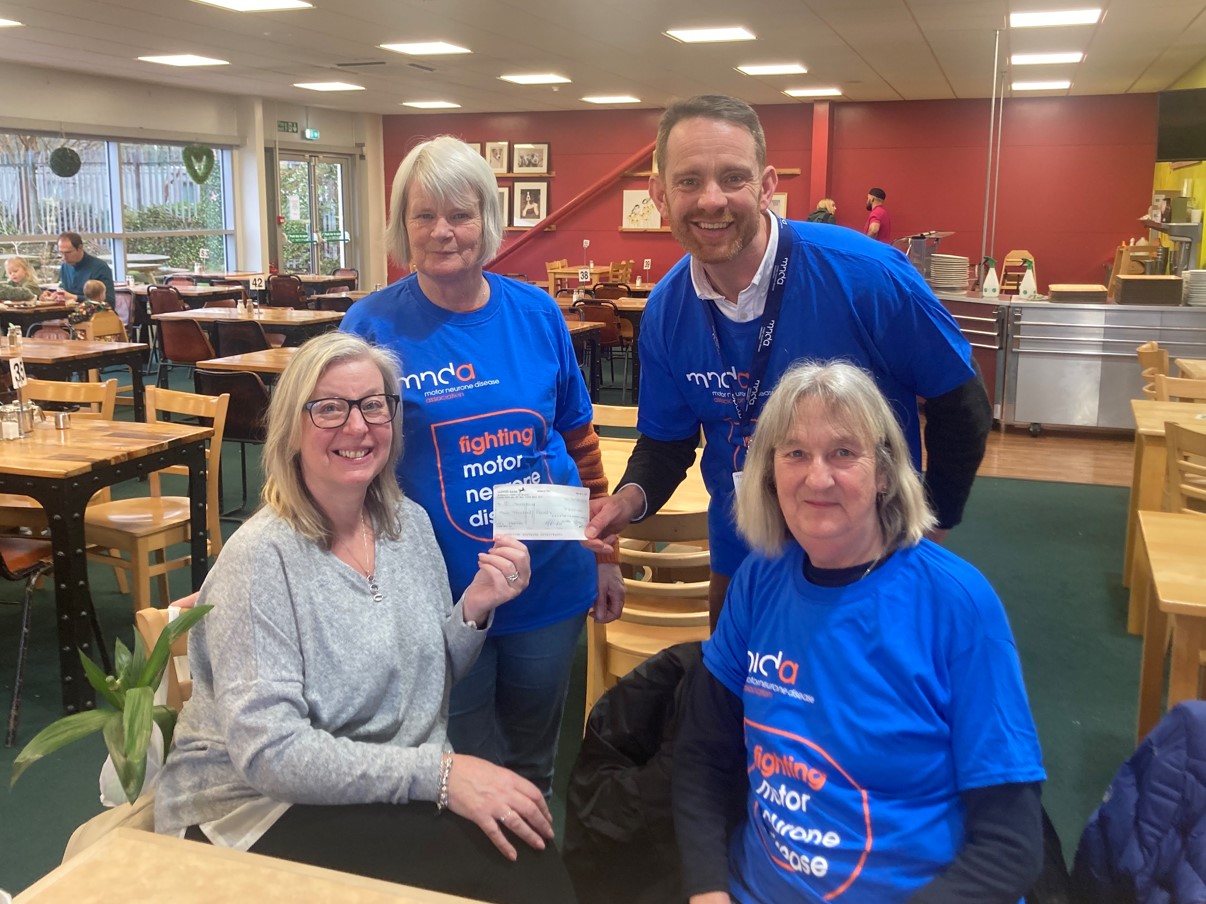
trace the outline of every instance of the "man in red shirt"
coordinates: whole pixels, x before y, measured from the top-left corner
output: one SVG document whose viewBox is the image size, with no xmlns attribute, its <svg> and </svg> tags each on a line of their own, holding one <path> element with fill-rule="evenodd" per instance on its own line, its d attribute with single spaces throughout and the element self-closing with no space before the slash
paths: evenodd
<svg viewBox="0 0 1206 904">
<path fill-rule="evenodd" d="M 866 208 L 869 212 L 865 228 L 866 235 L 885 243 L 891 243 L 892 237 L 891 218 L 884 204 L 887 195 L 884 190 L 876 187 L 869 190 L 866 204 Z"/>
</svg>

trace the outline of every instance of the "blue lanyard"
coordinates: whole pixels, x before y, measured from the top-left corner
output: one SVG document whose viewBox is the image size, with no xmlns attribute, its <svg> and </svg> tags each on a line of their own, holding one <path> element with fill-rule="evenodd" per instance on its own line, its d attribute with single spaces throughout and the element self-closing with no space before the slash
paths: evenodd
<svg viewBox="0 0 1206 904">
<path fill-rule="evenodd" d="M 778 245 L 775 264 L 771 272 L 771 283 L 761 319 L 743 403 L 739 399 L 739 393 L 735 390 L 731 397 L 736 417 L 735 422 L 738 434 L 748 439 L 753 421 L 759 406 L 759 392 L 768 366 L 778 320 L 784 296 L 789 264 L 796 236 L 781 219 L 778 223 Z M 708 317 L 714 345 L 723 368 L 723 358 L 716 318 L 710 302 L 704 302 L 704 308 Z"/>
</svg>

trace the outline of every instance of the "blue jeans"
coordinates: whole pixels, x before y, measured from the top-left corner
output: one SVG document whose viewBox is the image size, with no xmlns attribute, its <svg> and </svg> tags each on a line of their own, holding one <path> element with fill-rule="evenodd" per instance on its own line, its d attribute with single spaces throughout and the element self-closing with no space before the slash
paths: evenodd
<svg viewBox="0 0 1206 904">
<path fill-rule="evenodd" d="M 570 674 L 584 617 L 580 614 L 537 630 L 487 638 L 475 665 L 451 690 L 448 736 L 456 753 L 476 756 L 508 768 L 534 783 L 548 799 L 550 795 L 556 750 Z"/>
</svg>

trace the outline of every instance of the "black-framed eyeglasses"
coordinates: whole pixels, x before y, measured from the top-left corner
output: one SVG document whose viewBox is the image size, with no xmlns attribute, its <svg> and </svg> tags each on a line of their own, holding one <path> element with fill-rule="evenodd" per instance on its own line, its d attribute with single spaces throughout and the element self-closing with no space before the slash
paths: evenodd
<svg viewBox="0 0 1206 904">
<path fill-rule="evenodd" d="M 333 429 L 342 427 L 347 421 L 353 408 L 358 408 L 363 419 L 367 424 L 378 425 L 392 423 L 397 413 L 401 397 L 391 394 L 373 394 L 357 399 L 347 399 L 335 397 L 312 400 L 303 405 L 315 426 L 324 429 Z"/>
</svg>

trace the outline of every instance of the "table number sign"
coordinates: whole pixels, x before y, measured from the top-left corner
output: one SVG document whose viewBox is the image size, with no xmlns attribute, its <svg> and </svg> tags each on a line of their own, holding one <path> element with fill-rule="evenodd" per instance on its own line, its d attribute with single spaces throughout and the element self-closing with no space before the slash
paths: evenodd
<svg viewBox="0 0 1206 904">
<path fill-rule="evenodd" d="M 591 270 L 587 267 L 578 269 L 578 281 L 581 283 L 590 283 L 592 279 Z"/>
<path fill-rule="evenodd" d="M 22 357 L 13 357 L 8 361 L 12 387 L 15 389 L 23 388 L 27 383 L 27 377 L 24 363 Z"/>
<path fill-rule="evenodd" d="M 254 291 L 264 291 L 266 281 L 263 275 L 258 275 L 250 278 L 249 281 L 249 288 Z"/>
</svg>

